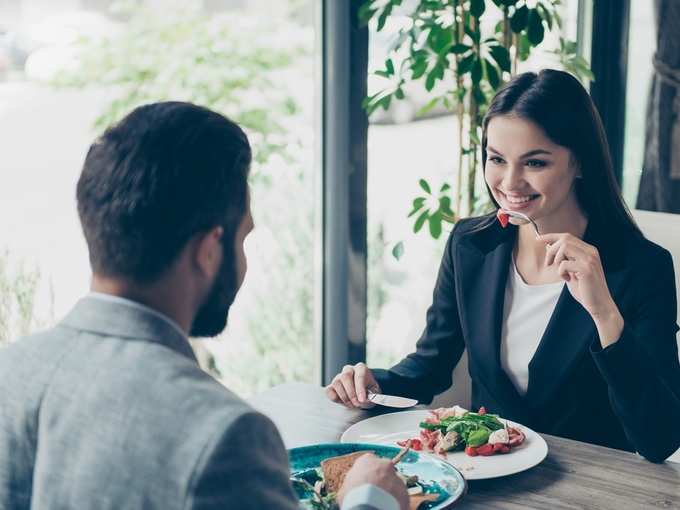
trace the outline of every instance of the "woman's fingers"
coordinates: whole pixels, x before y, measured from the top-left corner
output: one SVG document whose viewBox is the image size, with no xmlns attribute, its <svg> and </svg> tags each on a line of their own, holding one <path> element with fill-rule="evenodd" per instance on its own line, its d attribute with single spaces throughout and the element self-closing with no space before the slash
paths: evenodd
<svg viewBox="0 0 680 510">
<path fill-rule="evenodd" d="M 346 365 L 343 369 L 340 375 L 340 381 L 342 385 L 348 399 L 354 407 L 360 407 L 360 403 L 357 398 L 355 384 L 355 372 L 354 367 L 350 365 Z"/>
<path fill-rule="evenodd" d="M 368 391 L 379 392 L 381 391 L 370 369 L 363 363 L 358 363 L 356 366 L 346 365 L 340 374 L 336 375 L 331 384 L 326 387 L 326 393 L 328 398 L 332 401 L 343 404 L 351 408 L 365 408 L 372 407 L 374 404 L 368 400 Z"/>
<path fill-rule="evenodd" d="M 375 391 L 377 384 L 370 369 L 363 363 L 358 363 L 354 368 L 354 382 L 357 398 L 360 404 L 364 404 L 368 402 L 367 395 L 367 390 Z"/>
<path fill-rule="evenodd" d="M 575 260 L 566 259 L 559 264 L 558 269 L 559 276 L 565 280 L 570 282 L 572 275 L 578 276 L 578 274 L 582 267 L 581 263 Z"/>
<path fill-rule="evenodd" d="M 344 405 L 351 408 L 360 406 L 360 405 L 356 397 L 354 386 L 354 371 L 352 366 L 348 365 L 343 368 L 343 371 L 334 378 L 330 386 L 329 386 Z M 327 395 L 332 396 L 332 392 L 327 391 Z"/>
<path fill-rule="evenodd" d="M 568 258 L 566 254 L 567 247 L 565 243 L 557 243 L 554 245 L 554 249 L 551 249 L 551 256 L 548 261 L 548 265 L 559 265 L 560 262 Z"/>
<path fill-rule="evenodd" d="M 336 391 L 332 384 L 329 384 L 325 389 L 326 394 L 328 399 L 336 403 L 343 403 L 340 397 Z"/>
<path fill-rule="evenodd" d="M 598 257 L 597 249 L 570 234 L 544 234 L 541 239 L 547 244 L 545 262 L 547 266 L 552 265 L 558 265 L 565 260 L 582 260 L 592 262 Z"/>
<path fill-rule="evenodd" d="M 338 378 L 340 376 L 336 376 L 336 380 L 332 384 L 332 388 L 337 395 L 339 399 L 342 404 L 349 407 L 353 407 L 351 400 L 348 395 L 342 383 Z"/>
</svg>

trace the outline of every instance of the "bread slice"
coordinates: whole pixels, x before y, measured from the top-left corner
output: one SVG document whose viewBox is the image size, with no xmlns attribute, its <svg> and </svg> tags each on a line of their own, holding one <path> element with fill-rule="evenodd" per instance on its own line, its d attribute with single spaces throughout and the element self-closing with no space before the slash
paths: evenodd
<svg viewBox="0 0 680 510">
<path fill-rule="evenodd" d="M 327 491 L 337 493 L 342 485 L 346 474 L 351 468 L 358 458 L 368 453 L 373 453 L 368 451 L 360 451 L 326 459 L 321 462 L 321 466 Z"/>
</svg>

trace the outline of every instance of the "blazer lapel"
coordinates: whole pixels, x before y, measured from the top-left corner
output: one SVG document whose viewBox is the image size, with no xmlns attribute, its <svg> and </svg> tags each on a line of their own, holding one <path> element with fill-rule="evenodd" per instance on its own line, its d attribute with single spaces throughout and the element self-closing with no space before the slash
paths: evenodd
<svg viewBox="0 0 680 510">
<path fill-rule="evenodd" d="M 597 337 L 597 331 L 590 315 L 572 296 L 565 284 L 537 349 L 529 364 L 529 380 L 525 399 L 534 409 L 539 408 L 563 385 L 564 380 L 582 357 L 589 354 L 589 346 Z M 598 247 L 603 265 L 606 281 L 611 294 L 615 301 L 622 291 L 627 271 L 619 263 L 615 246 L 600 244 Z M 596 225 L 589 225 L 583 241 L 593 244 L 604 235 Z"/>
<path fill-rule="evenodd" d="M 471 363 L 479 376 L 480 381 L 496 396 L 505 417 L 524 423 L 532 423 L 528 408 L 500 364 L 500 348 L 504 303 L 504 295 L 516 233 L 516 227 L 509 227 L 504 231 L 497 224 L 487 227 L 485 234 L 459 243 L 456 264 L 460 284 L 459 305 L 463 330 Z"/>
</svg>

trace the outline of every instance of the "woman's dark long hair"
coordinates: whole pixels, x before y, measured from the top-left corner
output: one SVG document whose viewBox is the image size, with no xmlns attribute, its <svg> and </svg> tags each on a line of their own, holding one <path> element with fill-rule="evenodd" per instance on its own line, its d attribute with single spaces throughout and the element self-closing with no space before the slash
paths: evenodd
<svg viewBox="0 0 680 510">
<path fill-rule="evenodd" d="M 513 115 L 532 122 L 541 128 L 553 143 L 569 149 L 579 165 L 583 177 L 576 180 L 575 191 L 578 202 L 587 217 L 609 228 L 640 233 L 623 199 L 615 178 L 608 144 L 601 119 L 589 94 L 577 79 L 567 72 L 546 68 L 538 73 L 527 72 L 516 76 L 499 90 L 491 102 L 483 122 L 482 159 L 485 167 L 487 158 L 487 130 L 490 120 L 501 115 Z M 498 206 L 489 190 L 492 202 Z"/>
</svg>

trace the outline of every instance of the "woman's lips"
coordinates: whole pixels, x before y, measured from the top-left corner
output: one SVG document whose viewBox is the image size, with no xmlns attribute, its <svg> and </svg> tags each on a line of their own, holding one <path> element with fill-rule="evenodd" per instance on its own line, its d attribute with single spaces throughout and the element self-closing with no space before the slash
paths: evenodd
<svg viewBox="0 0 680 510">
<path fill-rule="evenodd" d="M 502 200 L 501 199 L 503 209 L 514 211 L 520 211 L 528 208 L 532 206 L 532 202 L 541 195 L 535 194 L 515 195 L 509 196 L 504 193 L 499 191 L 501 196 Z"/>
</svg>

